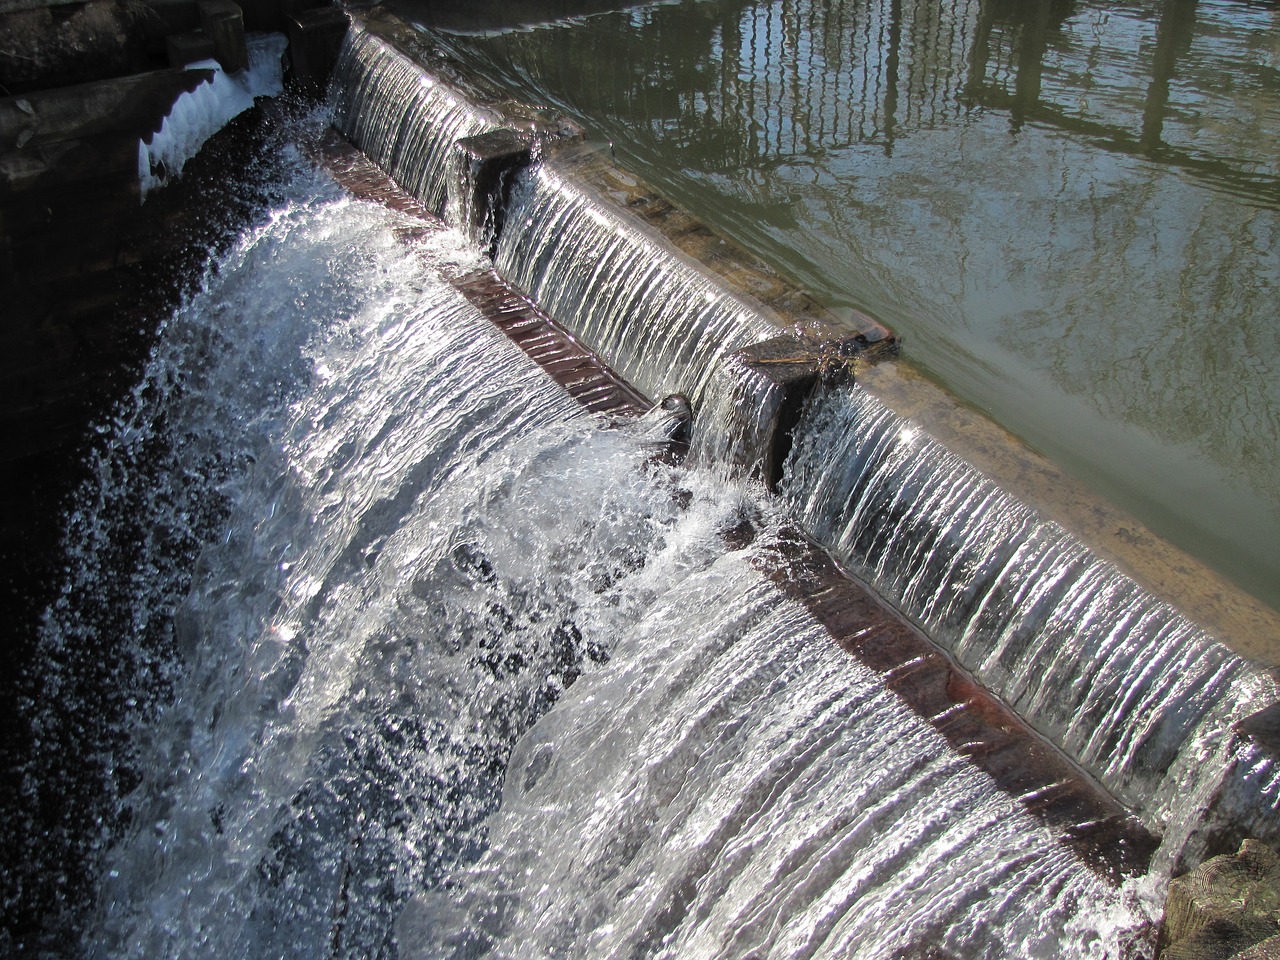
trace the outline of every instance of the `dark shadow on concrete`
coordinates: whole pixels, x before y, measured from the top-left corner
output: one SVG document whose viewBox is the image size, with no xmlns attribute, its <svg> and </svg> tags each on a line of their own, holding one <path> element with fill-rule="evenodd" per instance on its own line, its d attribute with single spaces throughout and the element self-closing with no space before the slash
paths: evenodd
<svg viewBox="0 0 1280 960">
<path fill-rule="evenodd" d="M 0 351 L 0 406 L 5 434 L 0 479 L 0 612 L 7 629 L 0 651 L 6 665 L 0 676 L 0 819 L 9 829 L 0 862 L 0 955 L 80 956 L 76 924 L 95 882 L 96 851 L 119 798 L 133 787 L 127 761 L 105 771 L 100 764 L 117 750 L 110 704 L 119 697 L 113 648 L 66 652 L 75 681 L 56 730 L 34 731 L 24 701 L 42 697 L 37 649 L 38 624 L 61 579 L 63 514 L 85 473 L 86 454 L 96 437 L 91 425 L 102 422 L 137 379 L 154 341 L 156 327 L 194 288 L 211 253 L 224 249 L 269 200 L 271 185 L 243 175 L 273 148 L 266 132 L 279 124 L 258 107 L 237 117 L 185 166 L 183 176 L 139 202 L 136 195 L 111 203 L 73 205 L 52 222 L 39 248 L 11 251 L 0 289 L 3 347 Z M 39 771 L 31 790 L 23 790 L 26 771 Z"/>
</svg>

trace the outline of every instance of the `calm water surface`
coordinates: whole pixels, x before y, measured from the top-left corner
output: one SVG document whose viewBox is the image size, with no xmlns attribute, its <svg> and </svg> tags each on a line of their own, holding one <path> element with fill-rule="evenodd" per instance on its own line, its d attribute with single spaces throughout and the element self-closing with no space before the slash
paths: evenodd
<svg viewBox="0 0 1280 960">
<path fill-rule="evenodd" d="M 1131 3 L 985 0 L 687 0 L 479 35 L 444 34 L 444 43 L 520 97 L 566 111 L 599 140 L 613 142 L 619 159 L 678 202 L 778 266 L 833 307 L 859 306 L 902 333 L 910 360 L 1167 536 L 1272 604 L 1280 606 L 1280 326 L 1280 214 L 1280 8 L 1237 0 L 1143 0 Z"/>
</svg>

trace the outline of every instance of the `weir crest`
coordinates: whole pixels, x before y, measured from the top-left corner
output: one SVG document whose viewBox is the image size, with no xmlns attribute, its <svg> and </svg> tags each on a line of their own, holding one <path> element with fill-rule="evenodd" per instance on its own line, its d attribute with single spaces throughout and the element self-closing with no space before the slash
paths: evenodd
<svg viewBox="0 0 1280 960">
<path fill-rule="evenodd" d="M 857 384 L 859 366 L 897 351 L 891 335 L 865 318 L 846 326 L 809 304 L 784 314 L 750 295 L 779 281 L 739 268 L 732 281 L 678 248 L 687 228 L 677 211 L 646 216 L 646 206 L 664 205 L 575 139 L 486 105 L 465 106 L 465 95 L 395 48 L 395 27 L 354 28 L 336 72 L 332 95 L 338 128 L 422 201 L 441 211 L 457 166 L 451 151 L 456 140 L 502 126 L 528 124 L 524 134 L 537 158 L 510 189 L 493 259 L 500 274 L 651 398 L 682 391 L 695 403 L 693 450 L 703 461 L 750 473 L 771 484 L 805 531 L 846 569 L 875 587 L 964 668 L 1166 839 L 1167 860 L 1200 859 L 1209 828 L 1186 809 L 1189 796 L 1212 806 L 1240 776 L 1258 787 L 1256 830 L 1277 835 L 1280 783 L 1258 786 L 1258 745 L 1235 725 L 1276 701 L 1274 682 L 1037 510 L 1022 503 Z M 788 384 L 761 374 L 773 364 L 794 367 Z M 1224 826 L 1214 847 L 1237 841 L 1240 825 Z M 853 383 L 831 376 L 832 356 Z M 675 216 L 675 229 L 654 230 Z"/>
<path fill-rule="evenodd" d="M 45 615 L 29 704 L 34 742 L 24 790 L 48 803 L 64 781 L 38 767 L 80 725 L 109 727 L 84 776 L 118 791 L 97 803 L 85 862 L 102 863 L 80 946 L 106 956 L 758 956 L 1151 958 L 1158 888 L 1169 875 L 1248 836 L 1280 841 L 1273 616 L 1244 605 L 1244 632 L 1190 620 L 1217 580 L 1180 594 L 1152 571 L 1168 560 L 1139 527 L 1091 539 L 1114 516 L 1086 497 L 1059 515 L 1025 476 L 1051 477 L 1045 464 L 964 410 L 938 417 L 930 387 L 900 361 L 893 334 L 856 310 L 837 316 L 649 190 L 566 123 L 459 72 L 403 24 L 371 19 L 348 32 L 322 128 L 280 103 L 255 115 L 289 142 L 264 161 L 272 198 L 160 328 L 140 382 L 108 423 L 67 525 L 65 582 Z"/>
</svg>

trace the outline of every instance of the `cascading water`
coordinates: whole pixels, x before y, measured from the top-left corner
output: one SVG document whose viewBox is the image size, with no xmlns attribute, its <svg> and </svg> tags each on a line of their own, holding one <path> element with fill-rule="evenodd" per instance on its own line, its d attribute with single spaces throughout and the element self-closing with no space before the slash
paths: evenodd
<svg viewBox="0 0 1280 960">
<path fill-rule="evenodd" d="M 1144 917 L 867 674 L 835 651 L 820 628 L 751 566 L 771 548 L 773 520 L 747 487 L 655 461 L 648 424 L 614 428 L 585 413 L 440 279 L 473 257 L 450 232 L 408 251 L 395 238 L 406 224 L 382 207 L 353 202 L 299 168 L 274 211 L 211 270 L 204 288 L 166 324 L 136 407 L 117 424 L 88 512 L 119 482 L 117 454 L 143 434 L 174 468 L 150 476 L 156 518 L 181 526 L 201 498 L 219 502 L 208 524 L 190 528 L 205 544 L 183 577 L 170 577 L 168 542 L 142 543 L 138 622 L 173 618 L 172 643 L 163 653 L 170 694 L 133 732 L 138 786 L 120 804 L 124 828 L 105 855 L 96 912 L 82 946 L 90 955 L 140 957 L 482 955 L 812 956 L 843 948 L 870 958 L 935 947 L 960 956 L 1113 956 Z M 724 535 L 750 516 L 758 527 L 753 544 L 726 554 Z M 85 643 L 52 611 L 49 642 Z"/>
<path fill-rule="evenodd" d="M 422 230 L 380 206 L 354 202 L 293 156 L 276 209 L 211 270 L 204 288 L 165 325 L 147 377 L 114 427 L 72 529 L 88 531 L 63 598 L 48 614 L 44 639 L 54 694 L 75 695 L 60 667 L 101 640 L 82 620 L 120 550 L 110 520 L 145 500 L 152 537 L 130 537 L 131 589 L 114 622 L 142 669 L 123 673 L 113 705 L 124 747 L 101 758 L 106 777 L 135 788 L 104 815 L 102 881 L 82 951 L 101 956 L 161 956 L 1144 957 L 1155 876 L 1114 889 L 868 671 L 835 650 L 826 632 L 760 569 L 778 569 L 780 519 L 755 486 L 725 480 L 712 439 L 688 468 L 653 457 L 663 424 L 610 425 L 587 414 L 444 281 L 482 263 L 460 234 Z M 1152 823 L 1171 821 L 1175 790 L 1207 791 L 1193 776 L 1217 733 L 1246 709 L 1256 678 L 1130 584 L 858 391 L 827 391 L 806 411 L 784 479 L 782 504 Z M 601 208 L 547 164 L 531 170 L 510 211 L 496 256 L 499 270 L 653 396 L 678 389 L 748 425 L 722 432 L 751 444 L 777 393 L 722 360 L 777 333 L 760 315 L 639 228 Z M 450 145 L 491 125 L 379 40 L 355 30 L 339 68 L 338 123 L 392 174 L 437 211 L 445 198 Z M 1241 771 L 1275 796 L 1275 771 L 1250 754 Z M 38 706 L 54 731 L 58 704 Z"/>
<path fill-rule="evenodd" d="M 721 469 L 728 473 L 751 473 L 753 467 L 761 462 L 783 398 L 781 390 L 758 371 L 730 356 L 704 391 L 700 413 L 694 432 L 691 454 L 699 464 L 709 469 Z"/>
<path fill-rule="evenodd" d="M 128 431 L 165 423 L 160 444 L 194 465 L 204 451 L 230 450 L 237 464 L 212 491 L 226 502 L 226 523 L 204 550 L 176 615 L 173 704 L 159 713 L 138 760 L 143 784 L 125 801 L 132 827 L 109 854 L 92 951 L 114 956 L 376 956 L 390 952 L 390 923 L 401 899 L 483 845 L 482 818 L 492 809 L 512 742 L 586 665 L 607 658 L 610 638 L 588 630 L 592 608 L 617 603 L 618 585 L 674 523 L 678 510 L 670 482 L 650 472 L 648 436 L 602 429 L 441 280 L 397 247 L 388 216 L 301 177 L 288 203 L 220 264 L 209 286 L 167 325 L 151 379 L 174 386 L 141 405 Z M 186 504 L 200 478 L 178 470 L 161 477 L 158 503 Z M 304 291 L 281 303 L 270 296 L 280 288 Z M 163 562 L 164 544 L 150 544 L 150 560 Z"/>
<path fill-rule="evenodd" d="M 783 599 L 752 567 L 751 559 L 769 548 L 758 540 L 749 548 L 699 562 L 677 579 L 659 562 L 648 572 L 656 589 L 632 628 L 620 632 L 609 667 L 586 674 L 516 747 L 486 853 L 441 890 L 416 897 L 400 922 L 401 953 L 407 957 L 860 957 L 1118 957 L 1124 924 L 1103 884 L 1033 825 L 1014 799 L 998 793 L 872 674 L 851 664 L 798 606 Z"/>
<path fill-rule="evenodd" d="M 798 432 L 781 493 L 796 516 L 816 538 L 919 623 L 981 681 L 1157 827 L 1196 814 L 1185 802 L 1196 777 L 1221 778 L 1229 760 L 1219 755 L 1231 724 L 1276 698 L 1274 687 L 1177 613 L 1098 558 L 1067 533 L 1012 497 L 861 389 L 822 391 L 810 406 Z M 1280 808 L 1280 793 L 1258 797 L 1264 805 Z"/>
<path fill-rule="evenodd" d="M 673 254 L 668 246 L 610 212 L 545 164 L 530 171 L 516 200 L 497 248 L 496 266 L 508 279 L 610 362 L 642 392 L 652 397 L 682 391 L 698 406 L 723 357 L 738 347 L 775 335 L 776 330 L 730 292 Z"/>
<path fill-rule="evenodd" d="M 335 126 L 401 185 L 439 215 L 444 212 L 452 176 L 452 152 L 455 141 L 491 130 L 498 123 L 430 75 L 425 69 L 370 32 L 352 31 L 335 68 L 333 109 Z"/>
</svg>

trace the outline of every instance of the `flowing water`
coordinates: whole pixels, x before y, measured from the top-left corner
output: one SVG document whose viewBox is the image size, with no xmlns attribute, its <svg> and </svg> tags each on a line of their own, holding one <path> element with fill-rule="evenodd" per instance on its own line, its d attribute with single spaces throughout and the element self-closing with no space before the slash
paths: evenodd
<svg viewBox="0 0 1280 960">
<path fill-rule="evenodd" d="M 723 357 L 734 349 L 773 335 L 775 330 L 729 292 L 670 252 L 670 247 L 610 213 L 550 169 L 542 167 L 529 174 L 520 197 L 512 208 L 511 223 L 500 239 L 496 261 L 498 268 L 553 316 L 577 333 L 590 347 L 607 358 L 647 396 L 660 396 L 677 391 L 686 393 L 696 405 L 702 401 Z"/>
<path fill-rule="evenodd" d="M 38 757 L 76 743 L 79 725 L 105 725 L 86 775 L 102 787 L 83 807 L 97 896 L 67 906 L 65 954 L 98 956 L 481 957 L 1141 957 L 1149 954 L 1149 921 L 1174 848 L 1149 875 L 1112 886 L 917 715 L 874 673 L 837 651 L 825 630 L 762 569 L 777 570 L 782 527 L 796 519 L 1178 846 L 1194 831 L 1200 804 L 1238 759 L 1230 797 L 1265 822 L 1280 806 L 1274 764 L 1221 735 L 1227 725 L 1275 693 L 1191 626 L 855 388 L 827 389 L 806 408 L 777 500 L 718 463 L 708 421 L 688 466 L 671 463 L 660 418 L 623 424 L 589 415 L 446 281 L 486 264 L 470 238 L 349 197 L 291 147 L 278 151 L 276 199 L 162 328 L 144 379 L 102 434 L 94 471 L 68 521 L 68 577 L 42 628 L 39 690 L 26 708 L 40 742 L 27 774 L 29 796 L 58 788 Z M 725 355 L 772 332 L 759 315 L 638 230 L 541 167 L 520 185 L 496 260 L 513 281 L 653 394 L 676 388 L 736 416 L 755 388 L 735 387 Z M 435 210 L 444 208 L 449 145 L 494 121 L 359 31 L 345 58 L 336 121 Z"/>
<path fill-rule="evenodd" d="M 1102 561 L 1062 529 L 1012 497 L 863 390 L 829 391 L 812 402 L 800 426 L 781 490 L 794 515 L 843 562 L 878 587 L 977 678 L 1154 824 L 1177 821 L 1198 768 L 1208 766 L 1211 780 L 1226 764 L 1216 751 L 1229 743 L 1228 725 L 1276 696 L 1273 688 L 1184 617 Z M 1274 788 L 1262 803 L 1280 807 Z"/>
<path fill-rule="evenodd" d="M 704 563 L 662 586 L 633 627 L 621 635 L 608 668 L 585 675 L 516 748 L 486 853 L 443 890 L 417 897 L 400 923 L 405 956 L 776 957 L 1056 957 L 1116 955 L 1121 914 L 1108 915 L 1110 897 L 1061 850 L 1048 849 L 1008 796 L 993 795 L 984 777 L 953 754 L 875 676 L 854 666 L 799 609 L 784 601 L 751 569 L 748 550 Z"/>
<path fill-rule="evenodd" d="M 105 644 L 92 618 L 125 527 L 154 531 L 131 547 L 133 570 L 114 645 L 152 668 L 117 672 L 117 703 L 97 706 L 120 725 L 103 782 L 130 772 L 131 789 L 105 805 L 99 892 L 77 952 L 97 956 L 529 956 L 691 956 L 890 956 L 937 947 L 965 957 L 1114 956 L 1146 919 L 1138 901 L 1106 884 L 865 671 L 837 651 L 814 621 L 754 569 L 776 523 L 755 488 L 656 460 L 653 428 L 606 423 L 584 412 L 439 277 L 467 269 L 476 256 L 458 233 L 403 247 L 403 216 L 352 200 L 290 153 L 277 204 L 210 271 L 203 287 L 164 326 L 142 384 L 105 433 L 98 475 L 85 489 L 72 525 L 80 544 L 63 597 L 45 620 L 46 695 L 34 709 L 52 739 L 76 690 L 59 657 Z M 732 551 L 723 537 L 750 516 L 758 529 L 753 544 Z"/>
<path fill-rule="evenodd" d="M 457 59 L 525 100 L 565 112 L 668 198 L 786 272 L 831 307 L 862 307 L 904 336 L 906 357 L 1156 530 L 1275 607 L 1280 605 L 1280 343 L 1274 318 L 1280 308 L 1280 79 L 1275 42 L 1280 16 L 1274 4 L 1219 0 L 1027 0 L 704 0 L 666 3 L 485 33 L 431 35 Z M 405 18 L 432 23 L 430 5 L 398 0 Z"/>
<path fill-rule="evenodd" d="M 834 389 L 820 393 L 799 423 L 780 493 L 806 531 L 915 620 L 975 676 L 1158 830 L 1180 837 L 1195 808 L 1187 799 L 1211 792 L 1231 764 L 1230 725 L 1274 699 L 1274 687 L 1170 607 L 1096 557 L 1088 548 L 1025 506 L 860 390 Z M 516 285 L 652 396 L 676 390 L 689 394 L 699 411 L 693 447 L 709 470 L 745 460 L 777 395 L 725 355 L 778 333 L 757 310 L 729 294 L 635 222 L 571 184 L 549 163 L 529 171 L 511 204 L 508 227 L 498 241 L 496 265 Z M 417 95 L 415 87 L 389 86 L 343 104 L 358 113 L 382 114 L 385 100 Z M 1265 808 L 1280 808 L 1280 795 L 1273 786 L 1258 799 Z"/>
<path fill-rule="evenodd" d="M 465 137 L 477 135 L 496 126 L 496 121 L 432 77 L 422 66 L 392 50 L 373 35 L 360 32 L 344 48 L 337 72 L 343 79 L 337 84 L 334 111 L 338 128 L 367 155 L 437 214 L 443 213 L 448 197 L 453 143 Z"/>
</svg>

